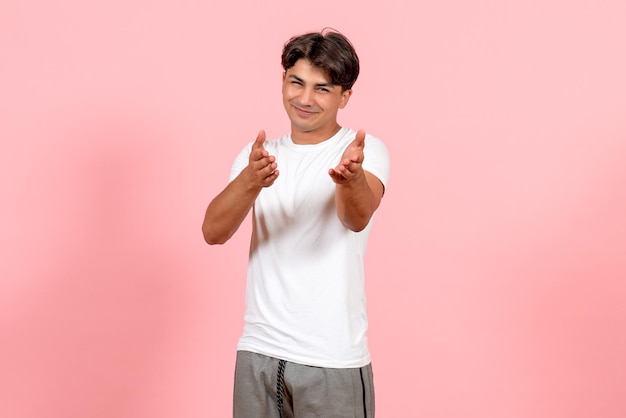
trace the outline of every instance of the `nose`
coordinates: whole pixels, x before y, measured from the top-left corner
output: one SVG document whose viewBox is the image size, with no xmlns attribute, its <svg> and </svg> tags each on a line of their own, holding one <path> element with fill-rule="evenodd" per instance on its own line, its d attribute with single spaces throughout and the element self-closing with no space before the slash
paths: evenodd
<svg viewBox="0 0 626 418">
<path fill-rule="evenodd" d="M 301 105 L 304 106 L 311 106 L 313 103 L 313 90 L 310 88 L 305 88 L 301 90 L 301 93 L 299 99 Z"/>
</svg>

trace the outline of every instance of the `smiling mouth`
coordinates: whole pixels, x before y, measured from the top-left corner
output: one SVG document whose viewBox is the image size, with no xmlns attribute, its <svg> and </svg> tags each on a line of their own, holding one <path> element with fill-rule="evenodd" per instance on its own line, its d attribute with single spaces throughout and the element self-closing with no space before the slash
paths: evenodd
<svg viewBox="0 0 626 418">
<path fill-rule="evenodd" d="M 316 114 L 317 112 L 312 111 L 308 111 L 303 109 L 295 105 L 293 106 L 297 114 L 304 116 L 311 116 Z"/>
</svg>

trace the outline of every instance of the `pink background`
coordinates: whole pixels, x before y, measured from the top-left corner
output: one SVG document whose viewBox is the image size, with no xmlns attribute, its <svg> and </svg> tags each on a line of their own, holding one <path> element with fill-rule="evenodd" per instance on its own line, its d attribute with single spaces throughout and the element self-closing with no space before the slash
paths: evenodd
<svg viewBox="0 0 626 418">
<path fill-rule="evenodd" d="M 342 125 L 364 129 L 386 141 L 392 156 L 392 178 L 376 221 L 367 258 L 370 330 L 379 417 L 460 418 L 487 417 L 580 418 L 626 417 L 626 3 L 620 0 L 387 1 L 380 3 L 326 0 L 309 3 L 281 1 L 206 2 L 189 0 L 7 1 L 0 2 L 0 216 L 0 418 L 109 418 L 230 417 L 235 344 L 241 330 L 249 224 L 226 246 L 207 247 L 199 230 L 207 202 L 226 185 L 232 158 L 262 128 L 273 138 L 289 130 L 280 99 L 280 50 L 290 35 L 331 26 L 351 37 L 362 59 L 362 73 L 348 107 L 339 114 Z"/>
</svg>

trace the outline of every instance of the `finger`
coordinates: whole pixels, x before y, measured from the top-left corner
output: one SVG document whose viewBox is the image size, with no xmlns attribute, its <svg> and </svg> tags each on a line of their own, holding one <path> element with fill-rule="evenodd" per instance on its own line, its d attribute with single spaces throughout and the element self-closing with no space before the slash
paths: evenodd
<svg viewBox="0 0 626 418">
<path fill-rule="evenodd" d="M 340 165 L 334 170 L 337 176 L 338 176 L 345 179 L 346 178 L 351 174 L 351 171 L 348 165 L 342 165 L 344 164 Z"/>
<path fill-rule="evenodd" d="M 349 162 L 342 164 L 337 168 L 341 168 L 339 170 L 344 177 L 358 175 L 362 170 L 361 161 L 353 160 L 349 161 Z"/>
<path fill-rule="evenodd" d="M 329 169 L 328 173 L 331 178 L 333 181 L 333 182 L 337 183 L 343 180 L 343 178 L 341 174 L 335 169 Z"/>
<path fill-rule="evenodd" d="M 274 170 L 267 176 L 266 176 L 265 180 L 268 181 L 272 181 L 272 182 L 278 177 L 279 173 L 279 171 L 278 170 Z"/>
<path fill-rule="evenodd" d="M 279 171 L 278 170 L 274 170 L 274 171 L 265 177 L 261 180 L 262 182 L 263 187 L 268 187 L 272 185 L 279 175 Z"/>
<path fill-rule="evenodd" d="M 270 175 L 274 172 L 275 172 L 277 168 L 277 164 L 273 162 L 269 164 L 268 164 L 260 169 L 261 174 L 266 177 Z"/>
<path fill-rule="evenodd" d="M 362 163 L 363 159 L 363 154 L 361 153 L 356 153 L 350 157 L 342 161 L 341 165 L 348 167 L 354 165 Z"/>
</svg>

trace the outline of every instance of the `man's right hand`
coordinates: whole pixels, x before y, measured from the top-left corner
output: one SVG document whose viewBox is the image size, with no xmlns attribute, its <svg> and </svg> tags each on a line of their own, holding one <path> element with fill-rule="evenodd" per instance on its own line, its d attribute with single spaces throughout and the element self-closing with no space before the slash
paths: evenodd
<svg viewBox="0 0 626 418">
<path fill-rule="evenodd" d="M 268 187 L 272 185 L 278 176 L 277 164 L 275 161 L 275 157 L 270 155 L 265 149 L 263 145 L 266 138 L 265 132 L 262 129 L 258 134 L 256 139 L 253 144 L 249 159 L 249 163 L 245 170 L 246 172 L 246 177 L 250 185 L 254 187 Z"/>
<path fill-rule="evenodd" d="M 205 241 L 209 244 L 222 244 L 229 240 L 239 227 L 249 212 L 262 188 L 271 186 L 279 174 L 274 156 L 270 156 L 263 146 L 266 136 L 264 131 L 260 131 L 252 146 L 248 164 L 235 179 L 228 184 L 225 189 L 214 198 L 207 208 L 202 228 Z"/>
</svg>

